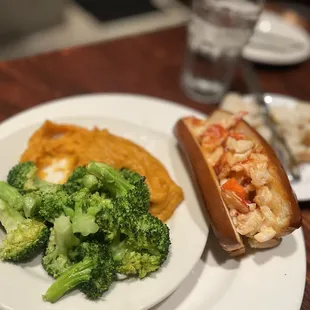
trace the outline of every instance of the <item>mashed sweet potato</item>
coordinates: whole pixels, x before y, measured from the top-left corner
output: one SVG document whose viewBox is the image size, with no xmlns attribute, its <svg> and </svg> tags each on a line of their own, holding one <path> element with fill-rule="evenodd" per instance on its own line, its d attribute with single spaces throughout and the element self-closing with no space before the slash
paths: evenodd
<svg viewBox="0 0 310 310">
<path fill-rule="evenodd" d="M 30 161 L 34 161 L 38 167 L 40 177 L 46 178 L 46 168 L 58 162 L 65 162 L 65 165 L 58 167 L 64 175 L 62 182 L 65 182 L 70 173 L 78 166 L 86 165 L 90 161 L 104 162 L 116 168 L 129 168 L 145 176 L 151 192 L 151 204 L 150 213 L 164 221 L 170 218 L 174 211 L 184 198 L 182 189 L 173 182 L 164 166 L 160 162 L 144 149 L 136 144 L 128 140 L 110 133 L 105 129 L 101 130 L 97 128 L 91 130 L 73 125 L 61 124 L 56 124 L 47 120 L 32 136 L 29 141 L 27 148 L 21 157 L 21 162 Z"/>
</svg>

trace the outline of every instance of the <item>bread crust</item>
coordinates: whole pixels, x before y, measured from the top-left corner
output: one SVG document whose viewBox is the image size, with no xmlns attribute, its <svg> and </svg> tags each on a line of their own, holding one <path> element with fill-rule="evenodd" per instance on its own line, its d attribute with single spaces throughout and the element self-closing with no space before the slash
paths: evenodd
<svg viewBox="0 0 310 310">
<path fill-rule="evenodd" d="M 200 146 L 187 125 L 184 119 L 180 119 L 176 124 L 174 128 L 174 133 L 182 150 L 190 165 L 192 175 L 198 184 L 209 219 L 210 223 L 219 242 L 224 250 L 230 253 L 231 256 L 238 256 L 245 253 L 245 247 L 243 243 L 241 235 L 237 232 L 225 203 L 221 194 L 221 189 L 216 175 L 210 164 L 206 161 Z M 284 199 L 289 202 L 290 208 L 290 219 L 288 224 L 278 237 L 286 235 L 301 227 L 301 212 L 297 200 L 287 176 L 280 161 L 271 147 L 250 125 L 243 120 L 241 120 L 234 129 L 243 132 L 252 139 L 261 145 L 265 154 L 269 158 L 271 166 L 273 166 L 279 181 L 277 191 L 278 189 Z M 212 114 L 209 119 L 215 121 L 230 117 L 233 114 L 219 109 Z"/>
<path fill-rule="evenodd" d="M 188 160 L 191 167 L 192 176 L 195 178 L 199 187 L 206 210 L 214 233 L 224 250 L 230 253 L 235 253 L 242 254 L 246 251 L 242 240 L 240 236 L 236 231 L 220 193 L 220 189 L 213 169 L 210 169 L 200 149 L 200 147 L 193 137 L 189 129 L 182 119 L 175 124 L 174 132 L 178 140 L 180 146 Z"/>
</svg>

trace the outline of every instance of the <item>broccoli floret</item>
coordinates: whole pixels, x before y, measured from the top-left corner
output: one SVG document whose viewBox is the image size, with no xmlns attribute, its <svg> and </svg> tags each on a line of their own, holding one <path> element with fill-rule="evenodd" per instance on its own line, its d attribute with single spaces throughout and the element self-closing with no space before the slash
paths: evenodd
<svg viewBox="0 0 310 310">
<path fill-rule="evenodd" d="M 141 278 L 145 277 L 148 273 L 158 270 L 167 258 L 169 252 L 170 242 L 169 228 L 158 219 L 150 214 L 144 214 L 138 217 L 129 217 L 124 221 L 120 223 L 118 236 L 113 241 L 110 245 L 111 252 L 116 263 L 117 272 L 127 275 L 137 275 Z"/>
<path fill-rule="evenodd" d="M 0 259 L 7 261 L 11 261 L 18 262 L 33 258 L 36 255 L 42 250 L 48 239 L 49 231 L 47 227 L 42 223 L 38 221 L 30 219 L 25 219 L 19 212 L 12 208 L 4 201 L 0 199 L 0 221 L 7 233 L 5 238 L 0 247 Z"/>
<path fill-rule="evenodd" d="M 53 223 L 55 219 L 64 213 L 65 208 L 71 208 L 74 204 L 71 197 L 66 192 L 61 189 L 55 192 L 46 188 L 45 190 L 37 191 L 38 198 L 41 202 L 40 206 L 38 210 L 38 216 L 46 221 Z"/>
<path fill-rule="evenodd" d="M 94 300 L 100 298 L 104 292 L 108 290 L 115 278 L 115 267 L 114 262 L 108 249 L 105 245 L 93 242 L 84 242 L 75 250 L 74 256 L 76 257 L 77 263 L 71 266 L 52 284 L 43 297 L 44 300 L 54 303 L 69 291 L 78 288 L 90 299 Z"/>
<path fill-rule="evenodd" d="M 77 167 L 72 173 L 65 184 L 64 183 L 64 188 L 67 193 L 71 194 L 76 192 L 84 188 L 87 188 L 93 192 L 97 190 L 100 187 L 99 182 L 97 178 L 93 175 L 88 174 L 86 167 Z"/>
<path fill-rule="evenodd" d="M 95 233 L 99 230 L 99 226 L 96 222 L 96 214 L 100 212 L 101 208 L 101 204 L 97 204 L 93 202 L 91 204 L 91 195 L 90 191 L 86 188 L 84 188 L 77 192 L 72 195 L 71 197 L 74 202 L 74 208 L 65 207 L 65 211 L 66 215 L 70 217 L 72 224 L 73 232 L 82 234 L 83 236 L 87 236 Z"/>
<path fill-rule="evenodd" d="M 62 215 L 54 221 L 54 225 L 51 229 L 50 237 L 48 243 L 45 253 L 42 259 L 42 264 L 47 273 L 55 278 L 59 277 L 71 264 L 71 261 L 69 257 L 69 251 L 80 243 L 79 239 L 73 234 L 72 226 L 69 218 L 63 215 Z"/>
<path fill-rule="evenodd" d="M 67 183 L 72 183 L 70 182 L 81 185 L 83 178 L 87 173 L 86 167 L 82 166 L 74 169 L 74 170 L 69 177 L 67 181 Z"/>
<path fill-rule="evenodd" d="M 3 181 L 0 181 L 0 199 L 4 200 L 9 206 L 11 208 L 15 209 L 15 210 L 23 212 L 24 205 L 24 201 L 22 196 L 17 189 L 11 186 L 7 183 Z"/>
<path fill-rule="evenodd" d="M 124 168 L 120 170 L 120 174 L 132 185 L 134 185 L 134 188 L 128 192 L 126 196 L 125 196 L 129 203 L 137 209 L 143 212 L 147 213 L 149 209 L 150 205 L 150 191 L 148 186 L 146 183 L 146 177 L 142 176 L 135 172 L 131 170 Z"/>
<path fill-rule="evenodd" d="M 129 190 L 135 188 L 128 181 L 124 179 L 120 173 L 112 167 L 106 164 L 102 163 L 94 162 L 90 162 L 87 166 L 88 173 L 94 175 L 102 184 L 102 188 L 108 192 L 113 197 L 118 197 L 125 196 Z"/>
<path fill-rule="evenodd" d="M 131 184 L 135 186 L 135 191 L 136 189 L 137 194 L 139 194 L 139 198 L 146 204 L 146 208 L 149 208 L 150 202 L 150 191 L 148 186 L 146 182 L 146 177 L 139 174 L 131 170 L 126 168 L 122 168 L 120 171 L 121 175 Z"/>
<path fill-rule="evenodd" d="M 96 215 L 95 221 L 103 234 L 104 241 L 109 243 L 115 239 L 118 233 L 119 229 L 119 223 L 122 218 L 122 211 L 114 207 L 112 200 L 106 198 L 98 193 L 94 193 L 90 198 L 89 201 L 90 206 L 92 206 L 96 208 L 100 208 L 100 211 Z"/>
<path fill-rule="evenodd" d="M 155 255 L 160 257 L 160 263 L 163 263 L 166 259 L 168 255 L 171 242 L 170 241 L 170 232 L 168 226 L 156 217 L 150 214 L 144 214 L 137 219 L 132 230 L 132 227 L 129 227 L 131 232 L 129 235 L 129 240 L 131 244 L 143 251 L 150 254 Z"/>
<path fill-rule="evenodd" d="M 122 197 L 112 199 L 106 198 L 103 194 L 96 193 L 91 196 L 89 200 L 89 204 L 97 208 L 100 208 L 100 210 L 96 215 L 95 220 L 99 227 L 100 231 L 100 237 L 104 242 L 111 243 L 120 233 L 120 225 L 132 219 L 141 215 L 142 214 L 130 205 L 126 199 L 122 199 Z"/>
<path fill-rule="evenodd" d="M 116 274 L 115 264 L 110 252 L 107 246 L 95 242 L 89 243 L 84 242 L 81 245 L 76 252 L 77 252 L 77 260 L 88 258 L 86 257 L 91 258 L 96 265 L 92 271 L 91 277 L 91 281 L 84 283 L 80 286 L 80 290 L 90 299 L 97 299 L 102 296 L 103 293 L 108 290 L 115 278 Z"/>
<path fill-rule="evenodd" d="M 11 169 L 8 174 L 7 179 L 8 184 L 16 188 L 20 191 L 22 192 L 26 191 L 35 190 L 42 187 L 47 185 L 51 185 L 52 184 L 41 179 L 36 175 L 37 171 L 37 168 L 34 162 L 29 161 L 27 162 L 20 163 L 11 168 Z"/>
<path fill-rule="evenodd" d="M 102 188 L 109 192 L 114 201 L 115 206 L 119 206 L 125 210 L 129 208 L 132 209 L 136 209 L 136 212 L 147 213 L 150 205 L 150 192 L 148 187 L 145 181 L 145 177 L 141 176 L 135 172 L 125 169 L 118 171 L 108 165 L 101 163 L 91 162 L 87 167 L 88 172 L 95 175 L 99 179 L 102 184 Z"/>
<path fill-rule="evenodd" d="M 93 261 L 89 258 L 87 258 L 79 263 L 78 263 L 71 266 L 63 273 L 56 279 L 43 296 L 43 300 L 53 303 L 57 302 L 60 298 L 68 292 L 74 289 L 79 285 L 90 280 L 92 270 L 94 266 Z"/>
<path fill-rule="evenodd" d="M 64 209 L 73 207 L 74 203 L 70 195 L 59 187 L 56 188 L 47 186 L 39 190 L 28 192 L 23 196 L 24 202 L 24 212 L 27 218 L 35 218 L 52 223 L 54 222 L 54 220 L 64 213 Z"/>
<path fill-rule="evenodd" d="M 116 264 L 116 269 L 118 273 L 123 274 L 129 276 L 133 276 L 137 275 L 141 279 L 147 276 L 149 273 L 157 271 L 161 265 L 159 256 L 151 255 L 146 253 L 142 253 L 132 250 L 130 246 L 125 243 L 120 243 L 119 246 L 114 248 L 112 254 L 114 254 L 114 260 Z"/>
</svg>

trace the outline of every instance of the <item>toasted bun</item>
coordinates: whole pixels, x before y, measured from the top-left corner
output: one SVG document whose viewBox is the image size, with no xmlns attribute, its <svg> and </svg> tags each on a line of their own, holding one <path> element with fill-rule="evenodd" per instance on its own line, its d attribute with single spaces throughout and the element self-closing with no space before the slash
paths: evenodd
<svg viewBox="0 0 310 310">
<path fill-rule="evenodd" d="M 246 250 L 241 237 L 236 230 L 221 194 L 221 189 L 216 175 L 213 169 L 205 159 L 200 146 L 193 135 L 192 131 L 187 125 L 184 119 L 180 119 L 175 125 L 174 132 L 179 144 L 191 167 L 191 172 L 199 187 L 210 222 L 215 234 L 224 250 L 228 252 L 233 256 L 242 255 Z M 287 176 L 281 164 L 274 151 L 266 141 L 249 125 L 244 121 L 240 121 L 235 128 L 236 131 L 243 133 L 261 146 L 262 146 L 263 152 L 270 160 L 269 165 L 272 171 L 273 181 L 271 185 L 271 191 L 278 193 L 289 212 L 283 212 L 279 206 L 278 215 L 283 223 L 281 231 L 278 231 L 277 237 L 280 243 L 280 238 L 285 235 L 290 233 L 301 226 L 301 213 L 295 196 Z M 220 110 L 216 110 L 207 120 L 213 123 L 231 117 L 231 113 Z M 270 242 L 270 247 L 274 246 L 276 242 Z"/>
<path fill-rule="evenodd" d="M 188 160 L 192 169 L 192 175 L 196 180 L 200 190 L 205 207 L 209 217 L 210 223 L 215 234 L 224 250 L 232 254 L 241 255 L 246 251 L 240 235 L 236 231 L 221 195 L 220 190 L 216 176 L 213 170 L 208 165 L 200 149 L 200 147 L 193 137 L 191 132 L 183 120 L 182 119 L 177 122 L 174 131 L 180 146 Z"/>
</svg>

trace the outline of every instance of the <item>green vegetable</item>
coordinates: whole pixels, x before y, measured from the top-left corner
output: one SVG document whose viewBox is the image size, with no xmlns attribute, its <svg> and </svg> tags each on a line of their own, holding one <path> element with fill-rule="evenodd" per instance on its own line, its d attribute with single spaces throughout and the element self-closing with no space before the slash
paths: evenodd
<svg viewBox="0 0 310 310">
<path fill-rule="evenodd" d="M 72 222 L 73 233 L 80 233 L 84 236 L 89 236 L 87 235 L 96 233 L 99 229 L 99 227 L 95 220 L 96 214 L 100 212 L 101 208 L 101 204 L 93 204 L 90 202 L 91 196 L 89 189 L 85 188 L 77 192 L 72 195 L 72 198 L 74 202 L 74 208 L 65 208 L 65 212 L 67 216 L 69 216 Z"/>
<path fill-rule="evenodd" d="M 120 173 L 112 167 L 106 164 L 96 162 L 92 162 L 87 165 L 87 172 L 90 174 L 95 176 L 102 184 L 103 189 L 109 192 L 112 197 L 118 197 L 125 196 L 129 190 L 134 188 L 134 186 L 124 179 Z"/>
<path fill-rule="evenodd" d="M 124 168 L 120 170 L 120 173 L 123 177 L 126 180 L 132 185 L 134 185 L 134 189 L 131 190 L 127 193 L 126 198 L 131 205 L 135 206 L 135 208 L 140 210 L 143 212 L 148 212 L 151 203 L 150 198 L 150 191 L 148 186 L 146 183 L 146 177 L 142 176 L 135 172 Z"/>
<path fill-rule="evenodd" d="M 36 174 L 37 172 L 37 168 L 34 162 L 27 162 L 20 163 L 11 168 L 11 169 L 8 174 L 7 179 L 8 184 L 14 187 L 20 191 L 22 192 L 24 191 L 28 191 L 35 190 L 44 186 L 51 185 L 50 183 L 40 179 Z"/>
<path fill-rule="evenodd" d="M 47 227 L 42 223 L 38 221 L 30 219 L 25 219 L 19 212 L 12 208 L 4 201 L 0 198 L 0 221 L 6 231 L 6 236 L 0 247 L 0 259 L 2 260 L 18 262 L 33 258 L 35 256 L 42 250 L 48 239 L 49 231 Z"/>
<path fill-rule="evenodd" d="M 123 215 L 124 217 L 125 212 L 122 212 L 122 208 L 117 208 L 113 203 L 111 199 L 108 199 L 98 193 L 91 195 L 89 202 L 91 206 L 100 206 L 100 211 L 96 215 L 95 221 L 103 234 L 104 243 L 105 242 L 109 243 L 113 241 L 119 233 L 119 224 L 121 221 Z"/>
<path fill-rule="evenodd" d="M 55 219 L 53 228 L 51 230 L 50 236 L 45 254 L 42 259 L 42 264 L 47 273 L 55 278 L 59 276 L 71 265 L 71 261 L 69 255 L 70 250 L 71 250 L 80 243 L 79 239 L 73 234 L 72 225 L 69 218 L 63 215 L 62 214 L 59 218 Z"/>
<path fill-rule="evenodd" d="M 127 275 L 137 275 L 142 278 L 160 268 L 168 256 L 170 244 L 170 236 L 168 226 L 150 214 L 144 214 L 137 217 L 135 213 L 118 213 L 115 208 L 103 209 L 97 217 L 97 222 L 101 230 L 104 234 L 104 242 L 108 242 L 119 273 Z"/>
<path fill-rule="evenodd" d="M 138 212 L 147 213 L 150 205 L 150 192 L 148 187 L 145 181 L 145 177 L 141 176 L 134 172 L 127 169 L 123 169 L 118 171 L 106 164 L 101 163 L 91 162 L 87 167 L 88 173 L 95 175 L 99 179 L 102 184 L 103 190 L 106 190 L 115 201 L 115 205 L 119 206 L 126 211 L 129 208 L 134 209 Z"/>
<path fill-rule="evenodd" d="M 5 182 L 1 181 L 0 182 L 0 199 L 4 200 L 10 207 L 17 210 L 18 211 L 23 211 L 24 205 L 24 201 L 22 196 L 17 189 L 11 186 Z"/>
<path fill-rule="evenodd" d="M 42 201 L 40 195 L 39 195 L 35 192 L 28 192 L 30 193 L 26 193 L 23 197 L 24 202 L 24 206 L 23 208 L 26 218 L 32 218 L 36 217 L 42 205 Z"/>
<path fill-rule="evenodd" d="M 17 262 L 34 257 L 43 248 L 42 266 L 55 280 L 42 298 L 46 301 L 54 303 L 71 290 L 79 289 L 91 300 L 99 299 L 110 287 L 114 280 L 116 273 L 142 278 L 159 269 L 167 259 L 170 246 L 170 236 L 168 227 L 155 217 L 148 213 L 150 202 L 150 192 L 144 176 L 125 168 L 118 170 L 104 163 L 90 162 L 87 166 L 76 168 L 64 185 L 53 184 L 42 180 L 36 175 L 37 169 L 33 161 L 15 165 L 8 174 L 7 183 L 0 181 L 0 220 L 7 233 L 6 237 L 0 246 L 0 259 Z"/>
<path fill-rule="evenodd" d="M 72 207 L 74 203 L 70 195 L 68 195 L 64 190 L 60 189 L 55 192 L 54 190 L 49 190 L 49 188 L 45 188 L 45 190 L 37 191 L 36 193 L 39 201 L 41 201 L 40 207 L 38 209 L 38 216 L 46 221 L 51 222 L 51 223 L 57 218 L 64 213 L 64 209 Z"/>
<path fill-rule="evenodd" d="M 44 300 L 54 303 L 58 300 L 65 294 L 73 289 L 78 288 L 90 299 L 94 300 L 100 298 L 104 292 L 108 290 L 115 278 L 115 267 L 114 262 L 108 249 L 105 245 L 93 242 L 84 242 L 74 251 L 74 255 L 78 262 L 70 267 L 52 284 L 43 297 Z"/>
<path fill-rule="evenodd" d="M 159 220 L 150 214 L 146 214 L 137 218 L 135 217 L 129 218 L 120 224 L 119 234 L 111 244 L 110 248 L 117 267 L 117 271 L 122 274 L 129 275 L 137 275 L 141 278 L 143 278 L 150 273 L 158 270 L 167 258 L 170 245 L 169 228 Z"/>
<path fill-rule="evenodd" d="M 72 173 L 65 184 L 64 185 L 64 189 L 67 193 L 71 194 L 77 192 L 82 189 L 84 188 L 88 188 L 91 192 L 94 192 L 99 188 L 100 184 L 98 180 L 95 176 L 88 174 L 86 167 L 77 167 Z"/>
</svg>

